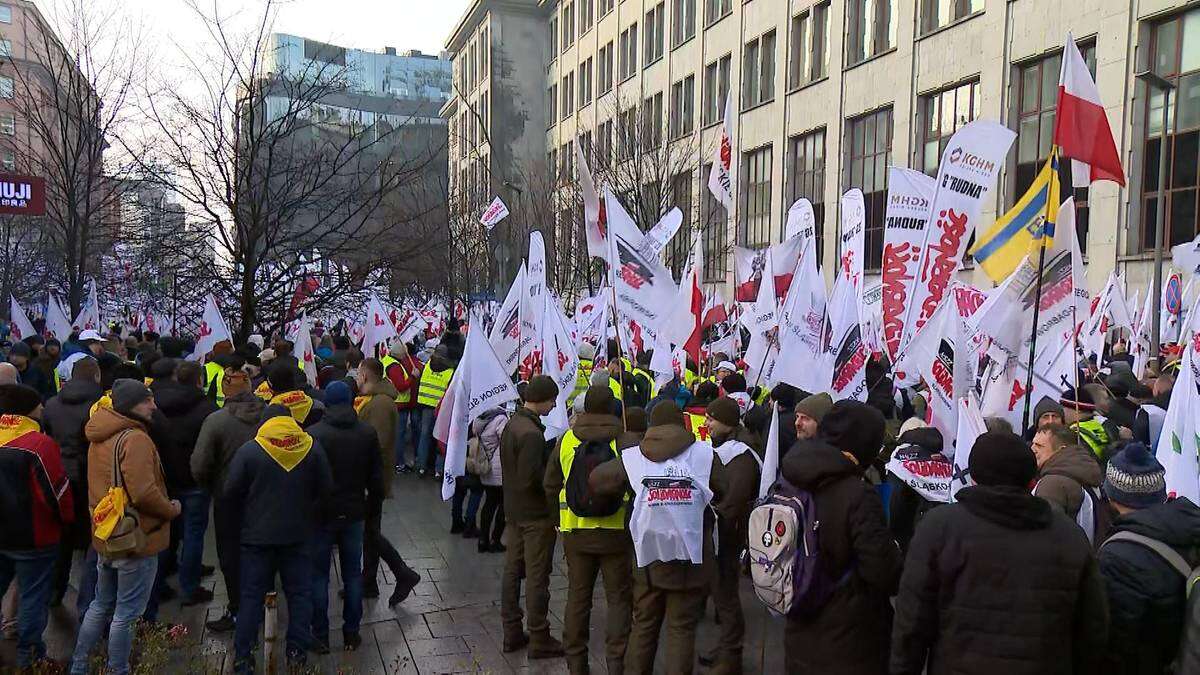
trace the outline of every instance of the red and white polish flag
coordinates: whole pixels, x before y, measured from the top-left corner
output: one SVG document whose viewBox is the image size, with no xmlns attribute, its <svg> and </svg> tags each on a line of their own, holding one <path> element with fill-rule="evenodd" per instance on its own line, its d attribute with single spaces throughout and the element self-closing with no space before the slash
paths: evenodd
<svg viewBox="0 0 1200 675">
<path fill-rule="evenodd" d="M 1124 187 L 1125 179 L 1111 128 L 1096 85 L 1070 33 L 1067 33 L 1061 67 L 1053 141 L 1060 149 L 1062 156 L 1073 160 L 1073 183 L 1075 187 L 1084 187 L 1097 180 L 1110 180 Z"/>
</svg>

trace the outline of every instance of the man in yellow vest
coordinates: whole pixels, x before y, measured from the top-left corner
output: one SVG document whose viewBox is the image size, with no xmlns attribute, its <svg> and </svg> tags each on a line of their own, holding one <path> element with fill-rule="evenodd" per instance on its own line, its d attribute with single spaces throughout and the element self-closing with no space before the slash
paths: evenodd
<svg viewBox="0 0 1200 675">
<path fill-rule="evenodd" d="M 434 462 L 429 455 L 433 445 L 432 432 L 435 419 L 435 413 L 447 390 L 454 372 L 454 368 L 448 357 L 447 347 L 439 344 L 422 372 L 417 394 L 417 406 L 420 418 L 420 433 L 417 446 L 416 466 L 419 478 L 432 475 L 440 480 L 443 458 L 439 455 Z"/>
<path fill-rule="evenodd" d="M 413 466 L 406 461 L 404 447 L 411 444 L 415 456 L 420 430 L 420 417 L 416 402 L 423 365 L 410 354 L 405 343 L 397 338 L 392 344 L 387 355 L 381 359 L 387 378 L 396 388 L 395 406 L 398 414 L 397 430 L 395 435 L 394 464 L 396 473 L 409 473 Z"/>
<path fill-rule="evenodd" d="M 607 506 L 588 500 L 585 475 L 575 477 L 582 480 L 582 492 L 579 480 L 570 481 L 572 473 L 587 471 L 588 464 L 580 452 L 584 448 L 593 453 L 605 449 L 610 460 L 619 458 L 618 437 L 623 434 L 622 420 L 611 413 L 614 408 L 613 395 L 607 387 L 591 386 L 584 395 L 584 411 L 575 417 L 571 428 L 561 437 L 556 454 L 547 464 L 544 482 L 547 499 L 557 514 L 568 570 L 568 594 L 564 617 L 563 644 L 569 673 L 589 673 L 588 654 L 589 627 L 594 587 L 598 574 L 603 574 L 607 606 L 606 615 L 606 660 L 609 673 L 621 672 L 629 633 L 632 609 L 631 542 L 626 526 L 627 494 L 609 498 Z M 571 505 L 587 504 L 608 515 L 587 516 L 576 514 Z"/>
<path fill-rule="evenodd" d="M 223 407 L 225 399 L 222 381 L 226 367 L 233 365 L 231 359 L 232 343 L 224 339 L 214 345 L 208 360 L 205 365 L 205 390 L 209 396 L 213 397 L 218 407 Z"/>
<path fill-rule="evenodd" d="M 578 347 L 579 365 L 574 389 L 568 399 L 568 406 L 573 405 L 575 400 L 588 388 L 593 367 L 594 361 L 595 349 L 591 344 L 584 342 Z"/>
</svg>

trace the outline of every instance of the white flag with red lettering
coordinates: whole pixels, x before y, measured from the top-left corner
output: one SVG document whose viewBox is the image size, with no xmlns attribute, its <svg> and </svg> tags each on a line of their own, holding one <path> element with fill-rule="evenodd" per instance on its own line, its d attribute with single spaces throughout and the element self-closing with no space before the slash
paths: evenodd
<svg viewBox="0 0 1200 675">
<path fill-rule="evenodd" d="M 49 293 L 46 318 L 47 339 L 52 337 L 65 342 L 72 332 L 72 325 L 58 297 Z M 166 335 L 165 331 L 160 333 Z"/>
<path fill-rule="evenodd" d="M 489 342 L 499 359 L 505 371 L 511 373 L 516 370 L 522 351 L 532 340 L 532 333 L 523 333 L 521 319 L 523 302 L 526 292 L 526 266 L 522 263 L 497 315 L 489 336 Z"/>
<path fill-rule="evenodd" d="M 715 198 L 724 206 L 727 211 L 732 212 L 734 203 L 732 198 L 735 193 L 734 170 L 732 159 L 733 155 L 734 121 L 732 103 L 733 94 L 728 94 L 725 103 L 721 137 L 715 150 L 711 169 L 708 180 L 708 188 Z"/>
<path fill-rule="evenodd" d="M 294 340 L 294 348 L 293 352 L 302 365 L 303 372 L 310 386 L 316 386 L 317 370 L 315 360 L 315 355 L 312 340 L 310 321 L 305 311 L 301 316 Z"/>
<path fill-rule="evenodd" d="M 10 295 L 10 341 L 15 343 L 31 336 L 36 335 L 36 331 L 27 316 L 24 310 L 18 302 L 15 297 Z"/>
<path fill-rule="evenodd" d="M 231 333 L 220 313 L 213 295 L 209 294 L 206 298 L 205 308 L 197 332 L 197 338 L 194 350 L 188 358 L 194 361 L 202 361 L 218 342 L 232 339 Z"/>
<path fill-rule="evenodd" d="M 386 344 L 396 335 L 395 327 L 389 317 L 389 313 L 384 307 L 378 296 L 372 293 L 368 301 L 366 312 L 366 319 L 361 350 L 363 354 L 373 356 L 377 345 Z"/>
<path fill-rule="evenodd" d="M 911 281 L 917 277 L 920 252 L 924 244 L 929 221 L 930 209 L 936 186 L 934 178 L 921 172 L 899 167 L 888 167 L 888 198 L 885 215 L 881 281 L 882 287 L 881 305 L 883 340 L 887 355 L 894 361 L 898 355 L 905 314 L 912 289 Z"/>
<path fill-rule="evenodd" d="M 583 145 L 578 138 L 574 144 L 576 165 L 578 170 L 578 179 L 584 207 L 584 223 L 588 254 L 591 257 L 605 258 L 607 254 L 607 229 L 604 204 L 597 190 L 583 150 Z"/>
</svg>

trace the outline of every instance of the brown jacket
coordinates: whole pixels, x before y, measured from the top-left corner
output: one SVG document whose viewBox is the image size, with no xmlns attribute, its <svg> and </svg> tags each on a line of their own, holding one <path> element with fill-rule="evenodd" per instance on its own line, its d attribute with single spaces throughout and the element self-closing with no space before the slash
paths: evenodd
<svg viewBox="0 0 1200 675">
<path fill-rule="evenodd" d="M 167 548 L 170 537 L 169 521 L 179 515 L 180 510 L 168 497 L 163 468 L 156 447 L 148 434 L 145 423 L 122 415 L 108 408 L 98 408 L 83 429 L 90 444 L 88 454 L 88 476 L 89 510 L 93 509 L 114 484 L 112 472 L 113 453 L 117 436 L 124 430 L 131 430 L 122 443 L 122 455 L 120 466 L 126 490 L 132 505 L 140 515 L 140 526 L 147 536 L 145 546 L 135 554 L 139 557 L 155 555 Z"/>
<path fill-rule="evenodd" d="M 1062 448 L 1056 453 L 1040 468 L 1034 494 L 1044 499 L 1072 519 L 1077 517 L 1083 502 L 1083 488 L 1099 488 L 1104 478 L 1104 472 L 1096 457 L 1085 445 L 1070 445 Z"/>
<path fill-rule="evenodd" d="M 557 508 L 551 510 L 548 506 L 543 483 L 552 445 L 544 439 L 545 427 L 538 415 L 521 405 L 511 417 L 501 437 L 500 456 L 503 478 L 504 507 L 506 519 L 518 523 L 552 520 L 557 525 Z"/>
<path fill-rule="evenodd" d="M 361 395 L 370 397 L 358 411 L 358 418 L 372 427 L 378 436 L 381 456 L 384 468 L 394 464 L 394 444 L 398 418 L 395 400 L 398 392 L 390 380 L 386 378 L 365 387 Z M 390 498 L 392 489 L 391 480 L 384 479 L 384 498 Z"/>
<path fill-rule="evenodd" d="M 646 567 L 635 570 L 635 574 L 645 574 L 648 585 L 669 590 L 682 590 L 708 587 L 716 575 L 716 561 L 712 535 L 715 522 L 710 510 L 706 510 L 704 521 L 704 542 L 703 561 L 701 565 L 695 565 L 685 561 L 655 562 Z M 671 425 L 662 425 L 649 428 L 639 448 L 649 461 L 661 462 L 676 456 L 688 449 L 696 440 L 692 432 L 681 426 Z M 589 485 L 597 494 L 615 494 L 630 487 L 629 480 L 623 462 L 611 462 L 596 468 L 589 478 Z M 714 454 L 709 487 L 714 494 L 713 504 L 721 503 L 728 491 L 727 477 L 725 468 Z"/>
<path fill-rule="evenodd" d="M 749 446 L 758 459 L 745 452 L 741 453 L 724 466 L 728 488 L 720 501 L 715 501 L 713 506 L 719 517 L 719 546 L 722 554 L 737 554 L 747 546 L 746 531 L 749 515 L 757 500 L 761 470 L 760 466 L 762 447 L 758 436 L 739 424 L 729 438 L 740 441 Z M 726 440 L 713 437 L 713 445 L 718 446 Z"/>
<path fill-rule="evenodd" d="M 618 438 L 624 433 L 620 418 L 612 415 L 588 413 L 579 413 L 573 418 L 572 431 L 581 442 L 596 441 L 607 443 L 618 439 L 618 450 L 623 449 Z M 603 529 L 582 529 L 564 533 L 564 546 L 578 545 L 587 547 L 588 551 L 598 553 L 602 551 L 616 553 L 626 550 L 632 544 L 627 530 Z M 547 463 L 543 484 L 548 506 L 556 515 L 560 508 L 559 497 L 565 483 L 560 456 L 561 438 Z M 620 464 L 619 459 L 613 463 Z"/>
</svg>

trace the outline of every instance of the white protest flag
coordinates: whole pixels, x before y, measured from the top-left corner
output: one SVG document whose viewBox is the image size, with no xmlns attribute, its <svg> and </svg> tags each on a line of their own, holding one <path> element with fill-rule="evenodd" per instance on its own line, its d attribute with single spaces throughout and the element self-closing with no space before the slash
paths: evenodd
<svg viewBox="0 0 1200 675">
<path fill-rule="evenodd" d="M 773 284 L 765 283 L 760 283 L 756 299 L 752 305 L 744 308 L 746 310 L 740 318 L 741 323 L 750 331 L 752 337 L 773 328 L 778 325 L 776 299 Z M 767 249 L 766 268 L 771 269 L 771 249 Z"/>
<path fill-rule="evenodd" d="M 807 243 L 796 274 L 794 275 L 781 311 L 780 328 L 780 356 L 774 377 L 805 391 L 818 392 L 827 389 L 832 377 L 831 365 L 825 356 L 826 290 L 817 265 L 815 239 L 810 239 Z"/>
<path fill-rule="evenodd" d="M 497 314 L 489 336 L 489 342 L 498 357 L 505 372 L 511 373 L 517 368 L 522 350 L 532 339 L 532 333 L 522 333 L 522 312 L 523 302 L 526 292 L 526 268 L 523 262 Z"/>
<path fill-rule="evenodd" d="M 518 399 L 518 394 L 508 375 L 504 370 L 482 331 L 467 331 L 463 356 L 439 408 L 433 431 L 433 436 L 446 445 L 442 492 L 443 500 L 449 500 L 453 496 L 456 479 L 464 475 L 467 444 L 470 424 L 482 413 Z"/>
<path fill-rule="evenodd" d="M 969 473 L 969 460 L 972 447 L 979 436 L 986 432 L 986 425 L 973 393 L 957 400 L 958 419 L 952 455 L 954 469 L 950 491 L 951 502 L 955 501 L 955 496 L 960 489 L 975 484 Z"/>
<path fill-rule="evenodd" d="M 579 359 L 576 348 L 570 338 L 566 319 L 558 299 L 548 291 L 545 298 L 546 328 L 545 343 L 543 347 L 543 372 L 554 380 L 559 388 L 555 407 L 544 419 L 546 440 L 559 438 L 569 427 L 569 413 L 567 400 L 573 392 L 579 365 Z"/>
<path fill-rule="evenodd" d="M 509 210 L 499 195 L 497 195 L 481 215 L 480 221 L 485 227 L 489 231 L 495 227 L 499 222 L 509 215 Z"/>
<path fill-rule="evenodd" d="M 310 386 L 316 386 L 317 371 L 314 350 L 312 342 L 310 321 L 306 312 L 302 312 L 294 340 L 294 353 L 302 365 L 303 372 Z"/>
<path fill-rule="evenodd" d="M 996 183 L 996 177 L 1016 133 L 1004 126 L 991 120 L 979 120 L 968 123 L 955 132 L 942 155 L 928 225 L 923 236 L 917 273 L 909 284 L 902 328 L 901 347 L 914 332 L 930 318 L 948 289 L 953 275 L 960 265 L 969 237 L 979 224 L 981 203 Z"/>
<path fill-rule="evenodd" d="M 885 352 L 894 361 L 899 350 L 905 315 L 911 295 L 912 281 L 917 277 L 919 258 L 927 236 L 931 205 L 936 186 L 935 178 L 921 172 L 899 167 L 888 167 L 888 199 L 885 212 L 884 241 L 881 268 L 882 297 L 881 302 L 882 329 Z"/>
<path fill-rule="evenodd" d="M 609 294 L 605 292 L 605 288 L 600 288 L 595 296 L 583 298 L 577 302 L 574 317 L 575 326 L 577 333 L 577 342 L 581 342 L 587 339 L 598 340 L 609 314 Z"/>
<path fill-rule="evenodd" d="M 642 251 L 648 254 L 659 254 L 679 229 L 682 223 L 683 217 L 681 210 L 677 207 L 672 209 L 667 213 L 649 230 L 644 235 L 643 240 Z"/>
<path fill-rule="evenodd" d="M 526 287 L 522 298 L 521 321 L 521 330 L 522 334 L 519 363 L 523 379 L 540 367 L 541 351 L 544 333 L 543 328 L 545 312 L 546 274 L 547 265 L 544 240 L 540 231 L 530 231 L 527 270 L 525 279 Z M 526 333 L 530 337 L 527 343 L 524 337 Z"/>
<path fill-rule="evenodd" d="M 729 94 L 726 99 L 724 109 L 724 117 L 721 130 L 721 135 L 714 153 L 712 165 L 708 181 L 708 188 L 715 198 L 731 213 L 734 206 L 733 196 L 735 192 L 734 171 L 732 160 L 734 143 L 734 122 L 732 102 L 733 95 Z"/>
<path fill-rule="evenodd" d="M 90 329 L 97 330 L 101 330 L 101 325 L 97 292 L 95 280 L 91 279 L 89 282 L 89 290 L 79 313 L 75 318 L 73 323 L 73 327 L 81 331 Z"/>
<path fill-rule="evenodd" d="M 1200 437 L 1197 422 L 1200 418 L 1200 399 L 1197 354 L 1197 345 L 1189 342 L 1185 347 L 1177 378 L 1173 387 L 1164 423 L 1157 444 L 1156 457 L 1166 470 L 1166 489 L 1176 497 L 1185 497 L 1194 503 L 1200 500 Z"/>
<path fill-rule="evenodd" d="M 371 293 L 367 303 L 364 333 L 361 349 L 363 354 L 373 356 L 377 345 L 382 344 L 386 345 L 395 335 L 394 325 L 389 319 L 388 312 L 379 298 L 375 293 Z"/>
<path fill-rule="evenodd" d="M 663 325 L 677 293 L 677 289 L 670 272 L 663 266 L 657 254 L 647 255 L 641 251 L 643 236 L 632 219 L 611 192 L 606 192 L 605 196 L 608 221 L 610 282 L 616 292 L 618 311 L 635 320 L 644 328 L 657 332 Z"/>
<path fill-rule="evenodd" d="M 859 401 L 866 401 L 865 367 L 867 360 L 866 348 L 862 340 L 859 315 L 858 294 L 851 280 L 838 276 L 828 308 L 829 312 L 830 337 L 827 358 L 832 362 L 832 379 L 829 392 L 834 400 L 852 399 Z M 822 388 L 809 391 L 822 391 Z"/>
<path fill-rule="evenodd" d="M 840 240 L 838 273 L 839 277 L 850 281 L 856 290 L 861 290 L 864 265 L 865 243 L 865 209 L 863 193 L 857 188 L 852 188 L 841 196 L 841 219 L 839 236 Z"/>
<path fill-rule="evenodd" d="M 771 417 L 760 476 L 760 481 L 758 493 L 760 499 L 766 497 L 770 489 L 778 479 L 780 454 L 779 414 L 778 409 L 775 405 L 771 405 Z"/>
<path fill-rule="evenodd" d="M 1116 328 L 1123 328 L 1133 331 L 1133 321 L 1115 272 L 1111 272 L 1104 288 L 1098 299 L 1095 310 L 1086 322 L 1081 339 L 1084 349 L 1084 357 L 1095 355 L 1098 359 L 1102 355 L 1106 336 L 1109 330 Z"/>
<path fill-rule="evenodd" d="M 213 295 L 209 294 L 206 298 L 202 319 L 197 330 L 197 338 L 194 350 L 187 360 L 202 361 L 218 342 L 225 340 L 231 340 L 231 334 L 225 322 L 220 313 Z"/>
<path fill-rule="evenodd" d="M 1200 236 L 1189 242 L 1171 247 L 1171 255 L 1172 263 L 1175 267 L 1180 269 L 1190 276 L 1194 276 L 1200 273 Z"/>
<path fill-rule="evenodd" d="M 589 256 L 605 258 L 607 254 L 606 232 L 607 228 L 603 202 L 600 198 L 584 153 L 583 143 L 577 138 L 574 144 L 575 156 L 575 162 L 578 173 L 578 179 L 584 207 L 584 222 L 586 242 Z"/>
<path fill-rule="evenodd" d="M 51 293 L 48 297 L 46 320 L 47 338 L 52 337 L 64 342 L 72 332 L 72 325 L 58 297 Z"/>
<path fill-rule="evenodd" d="M 396 332 L 396 338 L 403 342 L 408 342 L 429 325 L 425 319 L 421 316 L 420 312 L 412 308 L 391 308 L 388 313 Z"/>
<path fill-rule="evenodd" d="M 954 434 L 957 426 L 954 384 L 954 369 L 956 350 L 954 339 L 956 330 L 954 324 L 957 320 L 957 313 L 952 295 L 948 293 L 928 321 L 915 333 L 901 352 L 896 362 L 896 370 L 919 374 L 927 383 L 930 393 L 931 424 L 947 438 Z"/>
<path fill-rule="evenodd" d="M 16 342 L 37 334 L 32 324 L 28 318 L 24 310 L 14 296 L 10 295 L 10 341 Z"/>
<path fill-rule="evenodd" d="M 802 197 L 796 200 L 788 209 L 785 231 L 785 240 L 797 236 L 802 237 L 801 246 L 810 239 L 816 238 L 815 214 L 810 200 Z"/>
<path fill-rule="evenodd" d="M 679 346 L 698 361 L 703 329 L 702 321 L 705 309 L 705 299 L 702 286 L 703 278 L 703 246 L 700 232 L 696 232 L 690 257 L 681 277 L 678 293 L 672 310 L 661 332 L 664 342 Z"/>
</svg>

